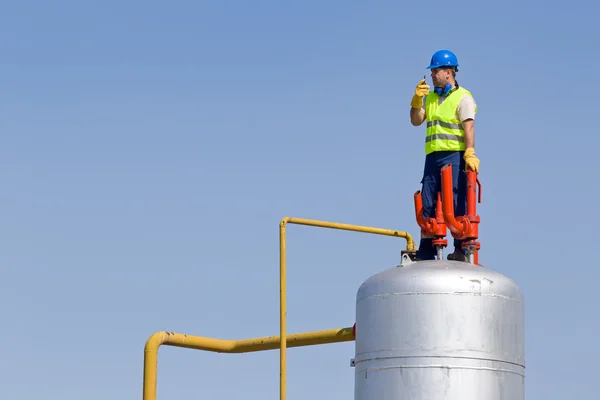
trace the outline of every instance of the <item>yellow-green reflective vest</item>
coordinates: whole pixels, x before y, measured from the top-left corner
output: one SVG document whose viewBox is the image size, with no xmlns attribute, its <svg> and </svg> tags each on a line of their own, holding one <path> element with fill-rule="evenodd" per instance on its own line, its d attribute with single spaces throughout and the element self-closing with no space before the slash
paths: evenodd
<svg viewBox="0 0 600 400">
<path fill-rule="evenodd" d="M 457 118 L 456 114 L 459 103 L 465 94 L 472 96 L 470 92 L 460 86 L 446 97 L 443 102 L 439 105 L 439 95 L 432 91 L 427 95 L 425 104 L 427 128 L 426 128 L 425 151 L 426 155 L 436 151 L 465 151 L 465 144 L 464 129 L 461 123 Z"/>
</svg>

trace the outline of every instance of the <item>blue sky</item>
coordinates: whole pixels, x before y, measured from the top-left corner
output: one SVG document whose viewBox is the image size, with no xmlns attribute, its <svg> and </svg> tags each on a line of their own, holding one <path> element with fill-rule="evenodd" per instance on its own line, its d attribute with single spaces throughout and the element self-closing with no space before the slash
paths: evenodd
<svg viewBox="0 0 600 400">
<path fill-rule="evenodd" d="M 102 1 L 4 2 L 0 16 L 0 50 L 2 135 L 0 293 L 3 328 L 0 334 L 0 397 L 11 400 L 141 398 L 143 345 L 152 332 L 163 330 L 229 339 L 274 335 L 279 333 L 278 222 L 284 215 L 404 230 L 417 237 L 412 194 L 418 189 L 423 166 L 423 128 L 411 127 L 408 116 L 410 98 L 434 50 L 450 47 L 460 58 L 459 84 L 471 90 L 479 106 L 475 128 L 476 152 L 481 161 L 481 262 L 517 281 L 526 298 L 526 387 L 528 399 L 595 399 L 598 321 L 596 250 L 599 140 L 585 120 L 595 119 L 599 86 L 593 71 L 598 60 L 597 6 L 590 1 L 546 4 L 507 2 L 490 5 L 472 1 L 422 3 L 334 1 L 230 1 L 210 2 Z M 288 236 L 288 333 L 352 326 L 356 289 L 371 275 L 397 264 L 404 240 L 291 225 Z M 278 351 L 230 356 L 164 346 L 160 351 L 158 398 L 278 398 Z M 353 397 L 353 343 L 288 350 L 288 399 Z"/>
</svg>

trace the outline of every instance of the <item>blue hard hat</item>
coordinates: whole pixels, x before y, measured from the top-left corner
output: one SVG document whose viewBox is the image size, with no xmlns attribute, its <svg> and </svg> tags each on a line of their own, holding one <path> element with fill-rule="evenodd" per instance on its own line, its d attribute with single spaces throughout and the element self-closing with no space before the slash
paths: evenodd
<svg viewBox="0 0 600 400">
<path fill-rule="evenodd" d="M 427 68 L 428 69 L 443 67 L 458 67 L 458 61 L 456 55 L 452 52 L 448 50 L 439 50 L 434 53 L 431 59 L 430 64 Z"/>
</svg>

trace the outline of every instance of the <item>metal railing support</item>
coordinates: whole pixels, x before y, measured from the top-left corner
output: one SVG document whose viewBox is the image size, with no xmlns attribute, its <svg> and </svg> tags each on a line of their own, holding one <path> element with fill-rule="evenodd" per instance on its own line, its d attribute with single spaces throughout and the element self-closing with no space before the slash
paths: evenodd
<svg viewBox="0 0 600 400">
<path fill-rule="evenodd" d="M 287 314 L 286 293 L 286 224 L 295 224 L 334 229 L 359 232 L 404 238 L 407 240 L 406 249 L 412 252 L 415 248 L 414 241 L 409 233 L 395 230 L 370 227 L 323 221 L 299 218 L 285 217 L 280 222 L 280 400 L 286 400 L 286 349 L 288 341 L 286 337 L 286 318 Z"/>
</svg>

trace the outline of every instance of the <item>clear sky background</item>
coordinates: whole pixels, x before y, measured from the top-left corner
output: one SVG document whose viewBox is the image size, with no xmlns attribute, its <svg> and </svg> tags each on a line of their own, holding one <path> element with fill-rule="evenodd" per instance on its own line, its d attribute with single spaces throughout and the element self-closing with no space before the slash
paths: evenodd
<svg viewBox="0 0 600 400">
<path fill-rule="evenodd" d="M 526 298 L 526 390 L 528 399 L 597 399 L 598 280 L 599 136 L 596 129 L 600 32 L 597 27 L 598 6 L 591 1 L 559 2 L 455 2 L 261 1 L 73 1 L 4 1 L 0 10 L 1 219 L 0 286 L 0 398 L 7 400 L 58 399 L 63 400 L 138 399 L 142 396 L 143 346 L 153 332 L 164 330 L 231 340 L 279 334 L 278 223 L 285 215 L 403 230 L 418 238 L 413 202 L 422 174 L 424 128 L 409 125 L 409 102 L 434 50 L 450 47 L 460 58 L 459 84 L 471 90 L 479 106 L 475 127 L 476 152 L 481 160 L 481 262 L 517 281 Z M 365 278 L 397 264 L 405 241 L 392 238 L 290 225 L 288 235 L 288 333 L 350 326 L 354 323 L 355 293 Z M 231 356 L 164 346 L 159 355 L 158 399 L 278 399 L 279 351 Z M 353 397 L 353 343 L 288 350 L 288 399 L 348 399 Z"/>
</svg>

